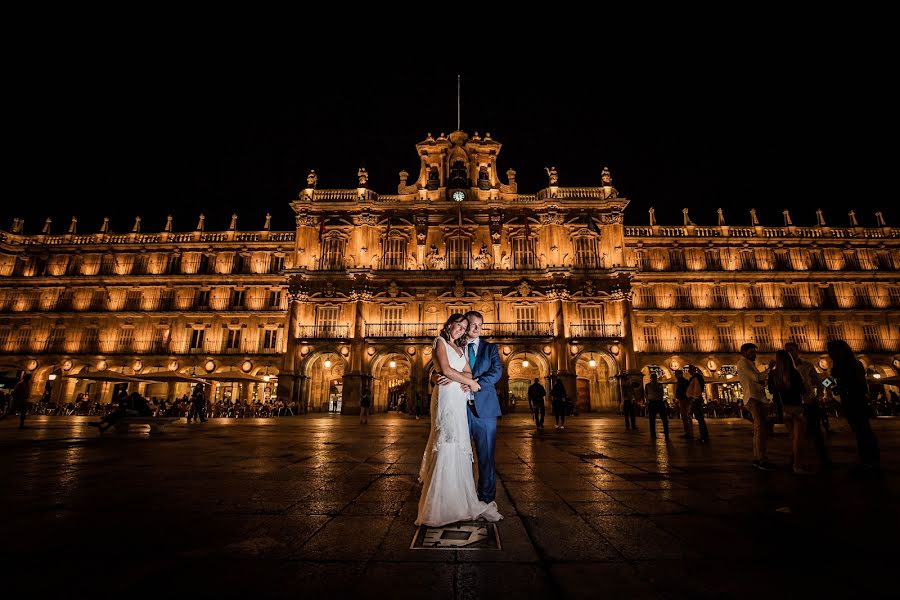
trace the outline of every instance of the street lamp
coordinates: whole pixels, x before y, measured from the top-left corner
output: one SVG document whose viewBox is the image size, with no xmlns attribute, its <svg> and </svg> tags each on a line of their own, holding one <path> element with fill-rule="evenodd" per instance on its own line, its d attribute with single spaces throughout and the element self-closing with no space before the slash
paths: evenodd
<svg viewBox="0 0 900 600">
<path fill-rule="evenodd" d="M 49 381 L 54 381 L 57 379 L 57 375 L 55 373 L 51 373 L 48 377 Z"/>
<path fill-rule="evenodd" d="M 595 359 L 593 357 L 592 353 L 591 353 L 588 365 L 592 368 L 596 367 L 597 363 Z"/>
<path fill-rule="evenodd" d="M 326 358 L 325 362 L 324 360 L 324 367 L 327 368 L 331 368 L 332 364 L 331 360 L 329 358 Z"/>
<path fill-rule="evenodd" d="M 396 362 L 395 360 L 391 360 L 389 363 L 389 367 L 393 369 L 394 368 L 396 368 Z"/>
<path fill-rule="evenodd" d="M 527 359 L 527 354 L 525 359 L 523 359 L 522 364 L 523 368 L 527 368 L 530 366 L 530 362 Z"/>
</svg>

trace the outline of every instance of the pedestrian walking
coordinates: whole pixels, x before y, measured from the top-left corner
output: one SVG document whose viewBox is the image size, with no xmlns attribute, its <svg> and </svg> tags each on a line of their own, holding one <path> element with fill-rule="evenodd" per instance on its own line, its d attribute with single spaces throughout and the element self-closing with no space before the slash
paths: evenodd
<svg viewBox="0 0 900 600">
<path fill-rule="evenodd" d="M 528 387 L 528 396 L 529 406 L 532 412 L 533 419 L 538 430 L 542 430 L 545 417 L 545 403 L 546 391 L 540 383 L 539 379 L 535 378 L 533 383 Z"/>
<path fill-rule="evenodd" d="M 650 435 L 653 440 L 657 437 L 656 420 L 657 413 L 659 414 L 662 422 L 665 440 L 669 440 L 669 433 L 668 410 L 664 398 L 664 393 L 662 384 L 658 380 L 658 375 L 655 373 L 651 373 L 650 380 L 645 386 L 644 392 L 647 403 Z"/>
</svg>

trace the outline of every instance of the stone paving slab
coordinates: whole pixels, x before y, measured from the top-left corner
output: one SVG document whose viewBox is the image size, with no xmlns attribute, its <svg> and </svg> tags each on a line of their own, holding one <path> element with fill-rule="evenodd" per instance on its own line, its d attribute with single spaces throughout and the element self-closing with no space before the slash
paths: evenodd
<svg viewBox="0 0 900 600">
<path fill-rule="evenodd" d="M 203 425 L 176 424 L 154 438 L 141 431 L 102 437 L 80 417 L 35 417 L 19 432 L 12 421 L 0 422 L 0 490 L 6 513 L 0 563 L 7 597 L 134 597 L 189 596 L 193 598 L 365 597 L 422 598 L 546 597 L 561 598 L 633 597 L 638 598 L 892 596 L 900 521 L 900 419 L 881 418 L 874 422 L 886 467 L 882 478 L 858 478 L 848 470 L 855 460 L 855 439 L 842 422 L 828 442 L 839 469 L 798 478 L 787 468 L 764 474 L 750 467 L 751 428 L 745 420 L 710 420 L 711 444 L 703 445 L 678 438 L 652 441 L 646 431 L 626 432 L 619 418 L 587 415 L 568 420 L 566 430 L 535 431 L 527 416 L 506 416 L 500 422 L 497 449 L 501 550 L 410 550 L 420 486 L 415 482 L 429 423 L 397 415 L 376 415 L 367 426 L 350 416 L 307 415 L 282 419 L 212 420 Z M 790 456 L 789 440 L 780 429 L 770 443 L 770 458 L 786 467 Z"/>
</svg>

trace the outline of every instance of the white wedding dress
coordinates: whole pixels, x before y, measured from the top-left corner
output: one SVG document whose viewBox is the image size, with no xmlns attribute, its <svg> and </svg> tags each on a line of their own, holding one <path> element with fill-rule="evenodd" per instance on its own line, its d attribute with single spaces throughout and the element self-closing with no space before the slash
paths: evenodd
<svg viewBox="0 0 900 600">
<path fill-rule="evenodd" d="M 453 382 L 446 385 L 437 386 L 431 401 L 431 429 L 418 479 L 424 484 L 419 503 L 416 525 L 438 526 L 481 518 L 494 522 L 502 519 L 495 502 L 487 503 L 478 500 L 472 466 L 474 460 L 467 418 L 467 398 L 459 383 Z M 439 336 L 434 342 L 435 352 L 439 343 L 445 345 L 450 367 L 461 372 L 465 369 L 466 357 Z"/>
</svg>

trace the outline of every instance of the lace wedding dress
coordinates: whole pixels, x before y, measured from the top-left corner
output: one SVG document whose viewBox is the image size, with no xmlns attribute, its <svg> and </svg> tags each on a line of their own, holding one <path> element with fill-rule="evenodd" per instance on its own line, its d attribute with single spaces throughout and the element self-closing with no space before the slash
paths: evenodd
<svg viewBox="0 0 900 600">
<path fill-rule="evenodd" d="M 461 521 L 474 520 L 480 518 L 494 522 L 502 519 L 495 502 L 487 503 L 478 500 L 472 466 L 474 460 L 467 418 L 466 395 L 457 381 L 437 387 L 431 401 L 431 430 L 420 470 L 419 479 L 423 484 L 422 494 L 419 501 L 416 525 L 440 526 Z M 435 352 L 439 343 L 445 345 L 450 367 L 461 372 L 465 368 L 466 357 L 441 337 L 434 340 Z"/>
</svg>

